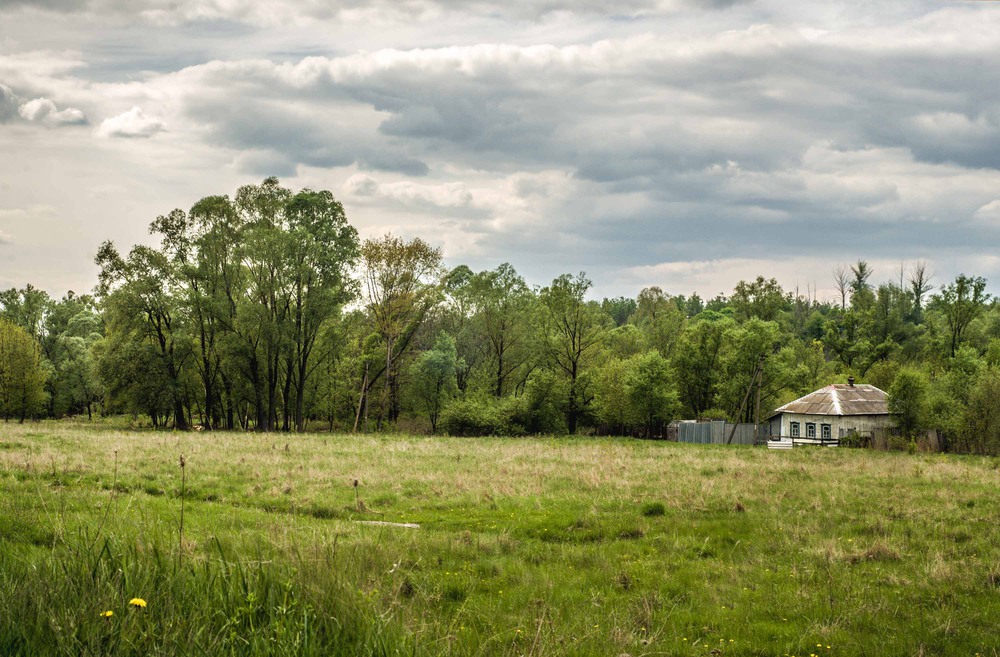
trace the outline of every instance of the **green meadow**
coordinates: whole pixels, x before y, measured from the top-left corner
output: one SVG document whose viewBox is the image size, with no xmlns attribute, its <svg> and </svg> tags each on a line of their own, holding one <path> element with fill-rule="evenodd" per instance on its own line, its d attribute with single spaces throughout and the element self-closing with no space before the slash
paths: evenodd
<svg viewBox="0 0 1000 657">
<path fill-rule="evenodd" d="M 0 655 L 780 655 L 997 655 L 1000 645 L 1000 460 L 980 457 L 805 448 L 788 451 L 601 438 L 465 439 L 400 435 L 300 435 L 132 431 L 65 422 L 0 425 Z"/>
</svg>

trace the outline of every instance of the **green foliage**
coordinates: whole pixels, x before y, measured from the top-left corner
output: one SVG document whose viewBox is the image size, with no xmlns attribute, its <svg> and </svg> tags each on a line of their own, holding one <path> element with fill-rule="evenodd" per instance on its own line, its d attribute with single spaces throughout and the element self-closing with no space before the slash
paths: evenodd
<svg viewBox="0 0 1000 657">
<path fill-rule="evenodd" d="M 701 319 L 689 325 L 682 335 L 677 353 L 673 361 L 680 400 L 688 416 L 693 419 L 703 416 L 704 412 L 714 406 L 720 377 L 720 356 L 722 352 L 723 338 L 730 325 L 726 320 L 716 321 Z"/>
<path fill-rule="evenodd" d="M 764 321 L 776 321 L 781 312 L 790 306 L 791 299 L 774 278 L 768 280 L 759 275 L 754 282 L 739 281 L 730 300 L 738 320 L 743 321 L 754 318 Z"/>
<path fill-rule="evenodd" d="M 611 358 L 601 366 L 595 377 L 595 394 L 594 407 L 597 418 L 605 426 L 607 433 L 628 434 L 640 420 L 631 401 L 627 385 L 630 372 L 629 359 Z"/>
<path fill-rule="evenodd" d="M 890 412 L 895 416 L 898 427 L 905 437 L 912 438 L 919 431 L 925 428 L 927 415 L 927 391 L 928 385 L 925 377 L 919 372 L 908 368 L 899 371 L 888 391 L 889 397 L 888 404 Z"/>
<path fill-rule="evenodd" d="M 628 363 L 628 368 L 625 380 L 625 388 L 630 404 L 644 427 L 646 438 L 652 437 L 656 428 L 661 428 L 673 418 L 679 409 L 679 403 L 669 363 L 656 350 L 631 358 Z"/>
<path fill-rule="evenodd" d="M 6 319 L 0 319 L 0 415 L 5 419 L 15 418 L 22 422 L 27 418 L 36 416 L 42 409 L 46 398 L 45 387 L 47 372 L 42 363 L 40 349 L 37 342 L 24 328 Z"/>
<path fill-rule="evenodd" d="M 964 448 L 971 452 L 983 454 L 1000 454 L 1000 370 L 989 368 L 978 379 L 969 393 L 967 407 L 961 433 Z"/>
<path fill-rule="evenodd" d="M 512 436 L 521 435 L 525 428 L 518 422 L 523 416 L 524 412 L 521 403 L 515 398 L 497 399 L 493 397 L 457 399 L 445 407 L 440 415 L 439 424 L 444 433 L 454 436 Z"/>
<path fill-rule="evenodd" d="M 726 410 L 729 421 L 754 422 L 756 403 L 756 387 L 751 399 L 747 397 L 747 392 L 752 386 L 759 362 L 763 362 L 763 373 L 760 383 L 760 401 L 762 413 L 774 406 L 781 393 L 791 382 L 794 354 L 780 351 L 784 338 L 777 323 L 753 319 L 731 329 L 727 333 L 719 359 L 721 378 L 717 401 L 718 406 Z M 739 415 L 741 404 L 744 412 Z"/>
<path fill-rule="evenodd" d="M 635 299 L 624 297 L 611 298 L 613 299 L 606 298 L 602 300 L 601 305 L 602 309 L 609 315 L 618 327 L 624 326 L 635 313 L 637 308 L 637 303 Z"/>
<path fill-rule="evenodd" d="M 432 432 L 436 432 L 438 419 L 442 410 L 449 400 L 457 394 L 456 370 L 460 367 L 454 340 L 442 331 L 438 337 L 434 347 L 418 356 L 410 367 L 411 389 L 419 406 L 431 422 Z"/>
<path fill-rule="evenodd" d="M 610 317 L 594 302 L 586 302 L 585 295 L 593 283 L 582 273 L 575 277 L 565 274 L 555 279 L 550 286 L 540 291 L 539 296 L 542 306 L 543 333 L 546 340 L 547 354 L 554 367 L 565 375 L 569 384 L 566 417 L 569 434 L 575 433 L 579 419 L 586 410 L 589 401 L 583 375 L 589 363 L 588 357 L 602 341 L 611 322 Z"/>
<path fill-rule="evenodd" d="M 121 253 L 108 241 L 98 250 L 98 298 L 69 293 L 58 301 L 31 286 L 0 291 L 0 315 L 26 331 L 39 345 L 47 404 L 30 412 L 49 416 L 131 414 L 130 423 L 179 428 L 303 431 L 318 428 L 364 431 L 422 426 L 426 417 L 434 431 L 444 414 L 452 433 L 575 433 L 581 430 L 634 435 L 659 435 L 669 418 L 719 417 L 750 423 L 783 403 L 850 376 L 888 390 L 906 368 L 927 373 L 923 427 L 938 429 L 951 449 L 994 449 L 968 432 L 975 389 L 980 405 L 990 398 L 985 373 L 1000 366 L 1000 306 L 987 292 L 984 278 L 961 275 L 928 299 L 931 277 L 924 263 L 900 264 L 891 281 L 879 282 L 866 260 L 834 269 L 837 301 L 817 300 L 815 284 L 787 293 L 775 279 L 761 276 L 738 282 L 729 296 L 673 295 L 654 285 L 643 288 L 635 297 L 590 299 L 592 283 L 585 273 L 559 276 L 546 287 L 533 289 L 508 262 L 478 273 L 465 264 L 442 270 L 440 250 L 421 240 L 387 235 L 360 243 L 341 205 L 329 191 L 289 190 L 269 178 L 238 189 L 234 196 L 210 196 L 156 218 L 149 227 L 159 246 L 140 245 Z"/>
<path fill-rule="evenodd" d="M 533 372 L 526 381 L 524 392 L 518 400 L 520 407 L 519 421 L 527 433 L 536 435 L 543 434 L 557 435 L 566 433 L 566 401 L 568 393 L 568 386 L 564 377 L 549 369 L 540 369 Z"/>
<path fill-rule="evenodd" d="M 413 338 L 431 310 L 438 302 L 441 292 L 441 252 L 417 237 L 408 242 L 388 234 L 378 239 L 368 239 L 361 245 L 362 283 L 366 308 L 372 331 L 383 345 L 384 361 L 366 379 L 362 392 L 363 404 L 367 404 L 376 383 L 382 381 L 381 395 L 377 397 L 379 427 L 384 419 L 394 423 L 400 414 L 400 363 L 412 344 Z"/>
<path fill-rule="evenodd" d="M 983 310 L 991 295 L 985 292 L 986 280 L 981 277 L 972 277 L 961 274 L 951 283 L 942 287 L 940 293 L 932 298 L 932 308 L 940 312 L 945 318 L 949 333 L 949 354 L 954 357 L 970 324 Z"/>
<path fill-rule="evenodd" d="M 670 298 L 657 286 L 642 289 L 637 298 L 637 308 L 634 319 L 646 338 L 646 343 L 667 359 L 674 353 L 675 346 L 685 326 L 686 318 L 683 305 L 678 299 Z"/>
</svg>

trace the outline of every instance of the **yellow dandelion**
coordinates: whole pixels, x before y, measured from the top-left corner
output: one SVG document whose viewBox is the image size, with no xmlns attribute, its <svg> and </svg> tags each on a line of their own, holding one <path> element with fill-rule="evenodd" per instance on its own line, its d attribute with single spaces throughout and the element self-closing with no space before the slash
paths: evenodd
<svg viewBox="0 0 1000 657">
<path fill-rule="evenodd" d="M 147 605 L 146 601 L 141 598 L 132 598 L 128 604 L 133 607 L 145 609 Z"/>
<path fill-rule="evenodd" d="M 100 615 L 101 617 L 107 619 L 111 618 L 114 614 L 113 610 L 109 610 L 102 612 Z"/>
</svg>

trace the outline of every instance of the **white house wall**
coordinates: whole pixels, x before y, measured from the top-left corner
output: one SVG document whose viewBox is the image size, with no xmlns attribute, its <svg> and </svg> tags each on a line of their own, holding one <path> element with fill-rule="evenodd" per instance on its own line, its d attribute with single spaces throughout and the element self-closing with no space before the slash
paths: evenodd
<svg viewBox="0 0 1000 657">
<path fill-rule="evenodd" d="M 791 422 L 800 422 L 800 437 L 807 438 L 806 423 L 816 423 L 816 437 L 820 438 L 822 434 L 821 424 L 831 424 L 831 436 L 834 440 L 841 436 L 840 430 L 843 429 L 845 435 L 853 430 L 863 434 L 873 432 L 878 429 L 890 428 L 896 425 L 891 416 L 885 415 L 843 416 L 813 415 L 783 413 L 780 417 L 780 436 L 785 437 L 791 437 Z M 771 424 L 773 433 L 778 423 L 774 417 Z"/>
</svg>

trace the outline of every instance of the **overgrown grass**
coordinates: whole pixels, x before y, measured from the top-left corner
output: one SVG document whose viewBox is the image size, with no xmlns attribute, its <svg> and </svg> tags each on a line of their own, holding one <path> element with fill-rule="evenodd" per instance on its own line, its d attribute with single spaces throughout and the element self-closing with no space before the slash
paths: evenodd
<svg viewBox="0 0 1000 657">
<path fill-rule="evenodd" d="M 988 459 L 815 448 L 776 452 L 755 448 L 683 445 L 614 439 L 455 439 L 400 436 L 192 434 L 117 431 L 63 423 L 0 426 L 0 655 L 192 654 L 709 655 L 997 655 L 996 621 L 1000 613 L 1000 470 Z M 183 548 L 178 547 L 180 453 L 188 459 Z M 126 605 L 133 596 L 148 600 L 144 611 Z M 418 529 L 360 521 L 419 523 Z"/>
</svg>

